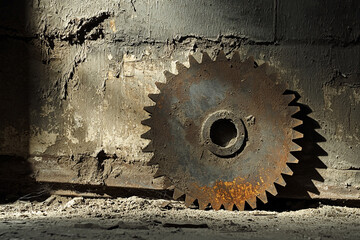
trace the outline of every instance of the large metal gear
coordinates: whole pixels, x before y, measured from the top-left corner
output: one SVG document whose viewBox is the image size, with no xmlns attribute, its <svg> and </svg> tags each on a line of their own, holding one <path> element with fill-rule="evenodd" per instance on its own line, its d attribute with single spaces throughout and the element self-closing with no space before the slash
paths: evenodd
<svg viewBox="0 0 360 240">
<path fill-rule="evenodd" d="M 210 206 L 217 211 L 222 206 L 228 210 L 238 209 L 243 211 L 246 201 L 252 208 L 256 208 L 256 197 L 266 204 L 267 200 L 266 191 L 276 196 L 277 192 L 274 183 L 286 186 L 282 174 L 292 175 L 292 171 L 286 164 L 299 162 L 290 152 L 302 150 L 293 140 L 302 137 L 302 134 L 292 129 L 303 122 L 292 117 L 300 108 L 288 105 L 296 96 L 284 94 L 286 86 L 278 81 L 277 75 L 267 64 L 257 65 L 251 57 L 242 63 L 237 51 L 229 61 L 221 50 L 214 62 L 207 53 L 203 53 L 201 63 L 197 62 L 193 56 L 189 56 L 190 68 L 177 64 L 178 75 L 165 71 L 166 83 L 156 83 L 161 93 L 148 95 L 157 104 L 143 108 L 152 116 L 141 123 L 152 128 L 141 137 L 152 140 L 142 151 L 155 153 L 149 163 L 159 167 L 155 177 L 165 176 L 169 178 L 174 189 L 174 198 L 177 199 L 185 194 L 185 202 L 188 207 L 197 199 L 200 210 Z"/>
</svg>

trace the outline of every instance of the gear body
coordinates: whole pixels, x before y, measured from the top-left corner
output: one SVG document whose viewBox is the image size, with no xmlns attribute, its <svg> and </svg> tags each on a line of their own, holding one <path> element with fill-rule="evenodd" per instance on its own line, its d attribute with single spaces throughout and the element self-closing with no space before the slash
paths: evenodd
<svg viewBox="0 0 360 240">
<path fill-rule="evenodd" d="M 204 209 L 210 204 L 213 209 L 218 210 L 222 206 L 229 210 L 238 209 L 243 211 L 246 201 L 252 208 L 256 208 L 256 197 L 267 203 L 266 191 L 274 195 L 277 194 L 274 184 L 286 185 L 281 174 L 293 174 L 286 163 L 298 163 L 290 152 L 302 150 L 292 139 L 301 138 L 302 134 L 292 129 L 303 122 L 292 117 L 300 108 L 288 104 L 294 99 L 294 95 L 283 95 L 287 87 L 278 81 L 277 75 L 266 63 L 258 67 L 251 57 L 242 63 L 237 52 L 230 61 L 222 51 L 214 61 L 204 52 L 202 62 L 198 63 L 192 56 L 189 57 L 190 67 L 186 68 L 181 64 L 177 65 L 178 75 L 165 71 L 166 83 L 157 83 L 161 94 L 148 96 L 157 104 L 145 108 L 152 117 L 142 122 L 152 128 L 141 137 L 152 140 L 143 151 L 155 153 L 149 164 L 160 165 L 155 177 L 162 176 L 169 178 L 174 188 L 174 199 L 186 194 L 185 203 L 190 206 L 197 199 L 200 209 Z"/>
</svg>

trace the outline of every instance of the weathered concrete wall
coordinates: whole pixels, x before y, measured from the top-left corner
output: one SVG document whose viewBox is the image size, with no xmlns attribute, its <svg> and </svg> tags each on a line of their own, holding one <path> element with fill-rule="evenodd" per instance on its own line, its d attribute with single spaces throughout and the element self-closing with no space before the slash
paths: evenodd
<svg viewBox="0 0 360 240">
<path fill-rule="evenodd" d="M 166 0 L 152 1 L 128 0 L 106 1 L 75 0 L 68 1 L 42 0 L 24 1 L 2 1 L 1 8 L 0 48 L 2 59 L 0 98 L 3 103 L 0 107 L 2 115 L 0 119 L 0 156 L 20 156 L 28 159 L 39 170 L 33 173 L 39 181 L 66 181 L 76 183 L 105 184 L 113 186 L 132 186 L 132 178 L 143 178 L 142 187 L 162 188 L 163 180 L 154 181 L 151 177 L 155 169 L 145 165 L 152 155 L 143 153 L 140 149 L 148 143 L 139 136 L 148 129 L 139 123 L 148 116 L 142 107 L 152 104 L 146 94 L 158 92 L 154 82 L 165 81 L 162 71 L 167 70 L 175 72 L 175 61 L 187 64 L 187 55 L 192 54 L 199 59 L 202 51 L 207 51 L 213 58 L 222 48 L 230 57 L 235 50 L 239 50 L 242 57 L 253 56 L 260 63 L 267 61 L 280 71 L 282 80 L 301 96 L 300 102 L 312 109 L 310 125 L 313 131 L 307 141 L 313 142 L 317 149 L 306 149 L 303 158 L 314 168 L 325 168 L 315 172 L 303 171 L 300 175 L 306 175 L 313 180 L 319 180 L 315 184 L 317 189 L 326 189 L 326 185 L 338 187 L 351 196 L 359 197 L 360 174 L 360 4 L 356 1 L 333 1 L 326 4 L 311 0 L 298 3 L 283 0 L 250 2 L 243 0 L 216 1 Z M 314 185 L 309 179 L 308 185 Z"/>
</svg>

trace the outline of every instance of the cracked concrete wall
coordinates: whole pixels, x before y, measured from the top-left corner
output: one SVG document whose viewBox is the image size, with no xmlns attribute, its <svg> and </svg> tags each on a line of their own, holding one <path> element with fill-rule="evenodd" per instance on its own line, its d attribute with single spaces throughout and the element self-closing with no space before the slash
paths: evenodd
<svg viewBox="0 0 360 240">
<path fill-rule="evenodd" d="M 280 71 L 282 80 L 301 95 L 300 101 L 312 108 L 311 117 L 319 123 L 319 133 L 327 140 L 320 145 L 329 154 L 321 159 L 328 169 L 360 170 L 360 28 L 360 7 L 357 1 L 334 1 L 325 5 L 310 0 L 297 3 L 281 0 L 268 0 L 255 2 L 230 0 L 225 1 L 115 0 L 106 1 L 74 0 L 57 1 L 53 0 L 18 0 L 1 2 L 2 17 L 0 32 L 2 58 L 1 85 L 1 111 L 3 116 L 0 120 L 0 155 L 18 155 L 38 163 L 50 158 L 57 159 L 57 164 L 71 165 L 71 169 L 78 178 L 67 181 L 82 183 L 111 183 L 123 170 L 123 163 L 145 166 L 151 155 L 142 153 L 141 149 L 148 143 L 139 136 L 148 129 L 139 123 L 148 116 L 142 107 L 153 104 L 146 94 L 158 92 L 154 83 L 166 81 L 162 73 L 166 69 L 175 72 L 175 62 L 179 61 L 187 65 L 187 55 L 192 54 L 199 59 L 202 51 L 207 51 L 213 58 L 222 48 L 230 57 L 235 50 L 239 51 L 242 57 L 253 56 L 260 63 L 266 61 Z M 353 182 L 360 186 L 360 174 Z M 99 163 L 102 153 L 107 160 Z"/>
</svg>

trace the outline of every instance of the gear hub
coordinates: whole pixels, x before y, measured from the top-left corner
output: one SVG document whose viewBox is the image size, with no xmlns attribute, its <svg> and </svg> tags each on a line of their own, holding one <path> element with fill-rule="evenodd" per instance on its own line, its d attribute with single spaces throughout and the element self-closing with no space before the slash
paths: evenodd
<svg viewBox="0 0 360 240">
<path fill-rule="evenodd" d="M 174 199 L 185 195 L 185 202 L 188 207 L 197 199 L 200 210 L 210 206 L 217 211 L 222 206 L 228 210 L 238 209 L 243 211 L 246 201 L 252 208 L 256 208 L 256 197 L 265 203 L 267 202 L 266 192 L 277 195 L 274 183 L 286 186 L 282 174 L 292 175 L 292 171 L 286 164 L 299 162 L 290 152 L 301 151 L 300 147 L 294 143 L 292 139 L 301 138 L 302 134 L 292 129 L 303 122 L 292 117 L 300 108 L 288 105 L 295 98 L 294 94 L 285 95 L 286 86 L 278 81 L 277 74 L 266 64 L 257 67 L 252 57 L 243 62 L 236 51 L 230 61 L 221 50 L 214 62 L 207 53 L 203 53 L 202 62 L 198 63 L 190 54 L 189 58 L 190 68 L 177 64 L 178 75 L 165 71 L 166 83 L 156 83 L 161 93 L 148 95 L 157 104 L 143 108 L 152 116 L 141 123 L 152 128 L 141 137 L 152 141 L 142 151 L 155 153 L 149 163 L 159 167 L 155 177 L 166 176 L 174 188 Z"/>
</svg>

